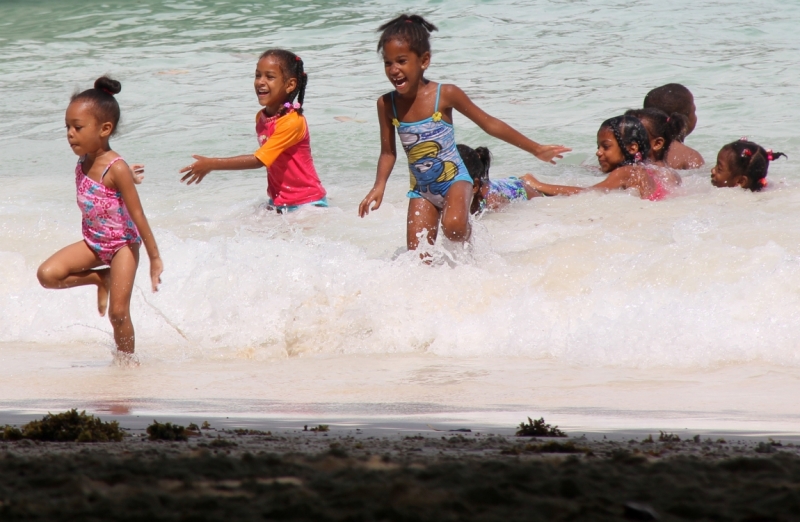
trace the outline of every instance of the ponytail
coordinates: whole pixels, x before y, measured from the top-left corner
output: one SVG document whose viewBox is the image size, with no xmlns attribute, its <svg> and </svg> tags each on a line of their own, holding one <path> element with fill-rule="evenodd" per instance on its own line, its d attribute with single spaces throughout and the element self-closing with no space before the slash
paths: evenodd
<svg viewBox="0 0 800 522">
<path fill-rule="evenodd" d="M 83 101 L 91 104 L 94 109 L 94 115 L 99 123 L 110 122 L 114 126 L 111 135 L 116 134 L 120 118 L 120 107 L 115 97 L 121 90 L 121 83 L 107 76 L 103 76 L 94 81 L 94 87 L 73 95 L 70 100 L 71 103 L 78 101 Z"/>
<path fill-rule="evenodd" d="M 759 191 L 767 185 L 767 178 L 769 163 L 781 157 L 789 157 L 781 152 L 775 152 L 770 149 L 765 149 L 757 144 L 743 138 L 735 142 L 725 145 L 722 150 L 732 152 L 732 164 L 728 165 L 734 174 L 746 176 L 748 180 L 748 188 L 752 191 Z"/>
<path fill-rule="evenodd" d="M 491 154 L 488 148 L 484 147 L 480 147 L 473 149 L 466 145 L 458 144 L 457 149 L 474 183 L 476 180 L 482 184 L 489 181 L 489 170 L 491 162 Z"/>
<path fill-rule="evenodd" d="M 299 56 L 287 50 L 281 49 L 267 49 L 259 58 L 259 60 L 269 57 L 276 57 L 280 63 L 282 74 L 287 78 L 294 78 L 297 82 L 297 86 L 288 96 L 285 106 L 281 108 L 280 115 L 286 114 L 293 105 L 296 112 L 301 115 L 303 114 L 303 106 L 308 79 L 307 75 L 304 70 L 304 62 Z"/>
<path fill-rule="evenodd" d="M 437 30 L 437 27 L 420 16 L 415 14 L 410 15 L 406 14 L 402 14 L 396 18 L 380 26 L 377 31 L 382 31 L 377 47 L 378 52 L 382 51 L 386 44 L 393 39 L 399 39 L 407 43 L 412 51 L 421 56 L 427 52 L 431 52 L 430 41 L 430 33 Z"/>
<path fill-rule="evenodd" d="M 650 139 L 662 138 L 664 142 L 662 149 L 656 153 L 655 160 L 662 161 L 665 157 L 673 141 L 679 140 L 688 127 L 688 119 L 682 114 L 675 112 L 669 115 L 659 109 L 653 108 L 646 108 L 644 109 L 634 109 L 626 111 L 625 115 L 636 117 L 644 124 Z"/>
</svg>

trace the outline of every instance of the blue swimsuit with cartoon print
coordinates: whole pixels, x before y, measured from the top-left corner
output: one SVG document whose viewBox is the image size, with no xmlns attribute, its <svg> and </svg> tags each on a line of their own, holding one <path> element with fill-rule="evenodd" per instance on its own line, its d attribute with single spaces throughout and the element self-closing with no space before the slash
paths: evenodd
<svg viewBox="0 0 800 522">
<path fill-rule="evenodd" d="M 441 210 L 444 204 L 444 196 L 455 181 L 466 181 L 472 184 L 472 179 L 457 150 L 453 125 L 442 120 L 442 115 L 438 109 L 441 84 L 438 84 L 434 114 L 425 120 L 411 123 L 398 121 L 393 91 L 391 95 L 394 116 L 393 123 L 397 130 L 400 140 L 408 158 L 410 174 L 410 189 L 407 195 L 410 198 L 425 198 Z"/>
</svg>

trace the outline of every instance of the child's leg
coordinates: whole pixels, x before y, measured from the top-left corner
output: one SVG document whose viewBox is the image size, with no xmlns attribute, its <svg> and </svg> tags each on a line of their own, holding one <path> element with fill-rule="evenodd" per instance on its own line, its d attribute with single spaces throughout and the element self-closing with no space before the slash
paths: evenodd
<svg viewBox="0 0 800 522">
<path fill-rule="evenodd" d="M 465 241 L 469 238 L 471 231 L 469 220 L 469 208 L 473 195 L 473 185 L 466 181 L 457 181 L 451 185 L 446 194 L 444 208 L 442 212 L 442 229 L 447 238 L 453 241 Z"/>
<path fill-rule="evenodd" d="M 419 243 L 419 234 L 427 229 L 427 235 L 428 243 L 433 245 L 437 236 L 440 213 L 436 206 L 424 198 L 413 198 L 409 200 L 407 220 L 407 246 L 408 250 L 416 250 Z"/>
<path fill-rule="evenodd" d="M 110 299 L 109 316 L 114 332 L 114 336 L 117 348 L 120 352 L 133 353 L 135 346 L 134 330 L 130 315 L 130 302 L 137 268 L 139 260 L 139 244 L 133 244 L 122 248 L 113 257 L 110 270 L 110 284 L 111 292 Z"/>
<path fill-rule="evenodd" d="M 103 264 L 83 240 L 61 249 L 45 261 L 38 269 L 37 276 L 40 283 L 43 287 L 50 289 L 60 289 L 88 285 L 97 285 L 98 309 L 101 316 L 105 314 L 108 302 L 109 286 L 109 269 L 91 270 Z"/>
</svg>

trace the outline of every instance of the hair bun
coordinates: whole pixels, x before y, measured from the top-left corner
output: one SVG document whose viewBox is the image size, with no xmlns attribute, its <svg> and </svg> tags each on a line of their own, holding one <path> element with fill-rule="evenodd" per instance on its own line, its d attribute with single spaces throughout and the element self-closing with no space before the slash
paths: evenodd
<svg viewBox="0 0 800 522">
<path fill-rule="evenodd" d="M 117 81 L 106 76 L 102 76 L 95 81 L 94 86 L 95 89 L 104 91 L 112 96 L 121 92 L 121 83 Z"/>
</svg>

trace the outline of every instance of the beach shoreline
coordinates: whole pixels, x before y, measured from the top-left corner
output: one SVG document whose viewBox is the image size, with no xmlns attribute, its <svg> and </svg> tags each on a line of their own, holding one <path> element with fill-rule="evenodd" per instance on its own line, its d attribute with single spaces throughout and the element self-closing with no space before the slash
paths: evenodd
<svg viewBox="0 0 800 522">
<path fill-rule="evenodd" d="M 229 520 L 233 519 L 330 520 L 620 520 L 684 520 L 689 519 L 788 520 L 797 515 L 800 493 L 796 485 L 800 470 L 800 442 L 743 434 L 733 437 L 702 435 L 678 440 L 673 433 L 657 433 L 652 437 L 626 432 L 594 433 L 568 437 L 516 437 L 511 429 L 429 428 L 418 430 L 379 425 L 365 426 L 307 425 L 307 431 L 262 422 L 262 431 L 237 419 L 213 419 L 186 441 L 150 441 L 142 421 L 130 418 L 121 425 L 128 436 L 118 443 L 61 443 L 30 441 L 0 441 L 0 510 L 3 520 L 46 520 L 53 516 L 111 520 Z"/>
</svg>

